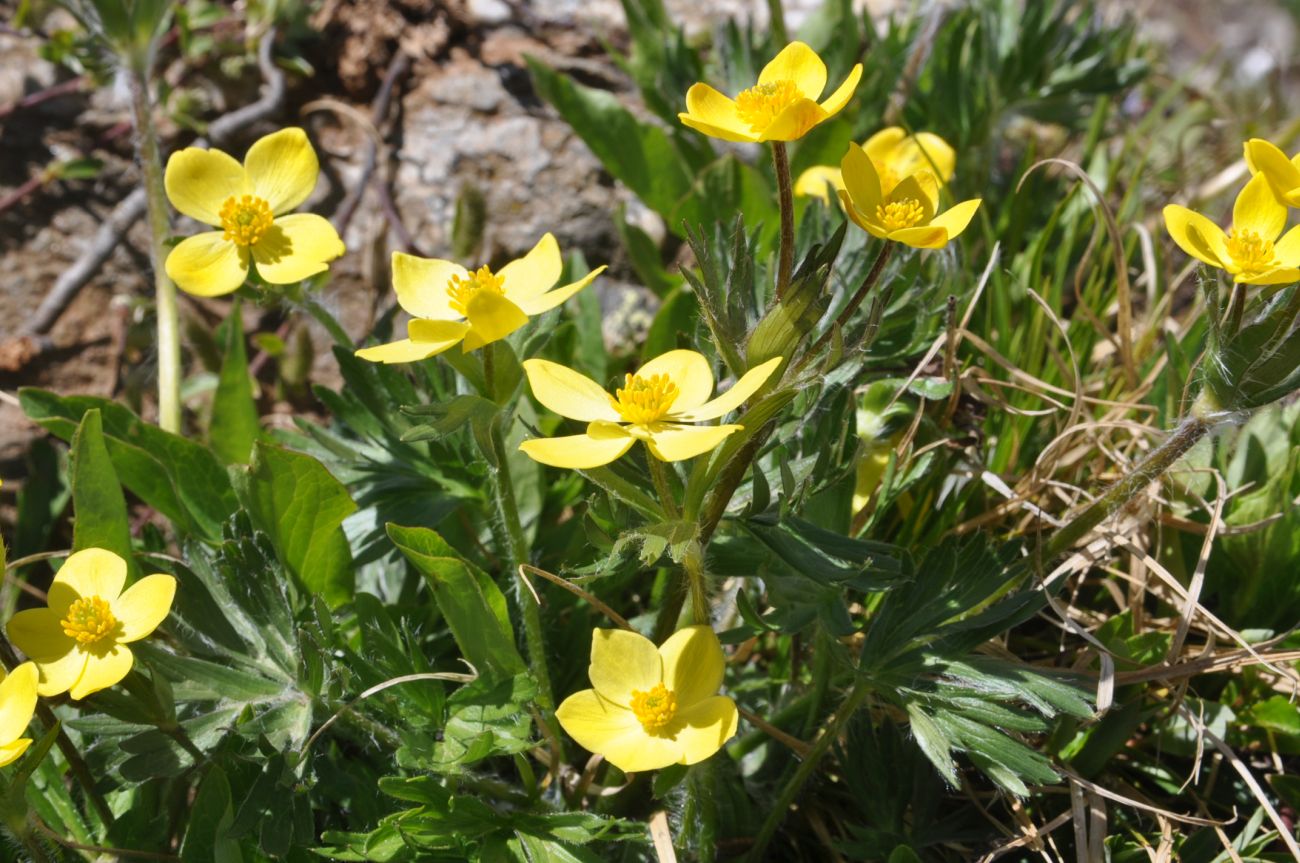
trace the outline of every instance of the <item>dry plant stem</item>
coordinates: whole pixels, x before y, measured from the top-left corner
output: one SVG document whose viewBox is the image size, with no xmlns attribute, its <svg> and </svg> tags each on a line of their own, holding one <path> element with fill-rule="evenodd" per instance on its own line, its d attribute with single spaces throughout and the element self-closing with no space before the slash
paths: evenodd
<svg viewBox="0 0 1300 863">
<path fill-rule="evenodd" d="M 792 277 L 795 239 L 793 193 L 789 161 L 785 143 L 780 141 L 771 141 L 777 183 L 780 209 L 780 244 L 776 291 L 777 301 L 782 300 L 786 294 Z"/>
<path fill-rule="evenodd" d="M 879 280 L 894 250 L 895 243 L 886 241 L 882 247 L 861 285 L 835 320 L 834 324 L 821 336 L 805 354 L 799 365 L 799 370 L 820 353 L 829 343 L 837 329 L 842 332 L 852 318 L 853 315 L 871 292 Z"/>
<path fill-rule="evenodd" d="M 782 789 L 774 805 L 770 808 L 746 860 L 750 863 L 759 863 L 764 860 L 767 847 L 802 787 L 816 769 L 821 759 L 842 731 L 844 726 L 870 691 L 865 682 L 858 681 L 846 699 L 831 717 L 822 733 L 812 745 L 811 749 L 791 779 Z"/>
<path fill-rule="evenodd" d="M 1049 562 L 1072 547 L 1110 515 L 1118 511 L 1151 483 L 1162 475 L 1189 451 L 1214 426 L 1210 420 L 1194 410 L 1193 415 L 1188 418 L 1156 449 L 1151 452 L 1128 474 L 1115 483 L 1099 498 L 1050 536 L 1043 549 L 1042 561 Z"/>
<path fill-rule="evenodd" d="M 131 95 L 137 141 L 137 150 L 144 182 L 147 216 L 151 234 L 150 259 L 154 272 L 157 323 L 158 361 L 158 423 L 166 432 L 179 433 L 181 426 L 180 384 L 181 368 L 178 313 L 176 288 L 165 273 L 163 244 L 170 233 L 169 219 L 163 179 L 163 169 L 148 88 L 147 69 L 138 67 L 131 70 Z"/>
</svg>

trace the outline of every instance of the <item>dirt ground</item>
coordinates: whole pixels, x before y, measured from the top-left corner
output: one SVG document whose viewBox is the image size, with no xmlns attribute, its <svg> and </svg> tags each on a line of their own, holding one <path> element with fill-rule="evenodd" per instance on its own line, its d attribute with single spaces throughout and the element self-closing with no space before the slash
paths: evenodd
<svg viewBox="0 0 1300 863">
<path fill-rule="evenodd" d="M 341 205 L 360 180 L 370 133 L 370 105 L 399 49 L 414 58 L 379 129 L 391 148 L 381 154 L 378 176 L 390 189 L 398 227 L 385 214 L 385 200 L 370 187 L 344 234 L 349 250 L 319 298 L 356 338 L 367 332 L 376 313 L 391 302 L 386 273 L 388 250 L 405 246 L 424 255 L 449 255 L 451 226 L 458 198 L 479 193 L 487 216 L 479 256 L 492 261 L 526 251 L 543 231 L 555 231 L 563 249 L 581 249 L 590 262 L 611 262 L 611 278 L 602 279 L 605 303 L 622 303 L 637 290 L 628 281 L 609 214 L 621 202 L 653 234 L 663 227 L 605 174 L 579 139 L 532 92 L 523 57 L 532 55 L 631 101 L 631 87 L 604 55 L 602 39 L 623 40 L 621 10 L 616 0 L 453 0 L 324 0 L 310 21 L 322 37 L 294 43 L 317 73 L 313 79 L 291 76 L 287 105 L 277 123 L 248 131 L 234 151 L 279 124 L 302 123 L 322 150 L 323 179 L 309 208 L 337 220 Z M 125 90 L 118 84 L 93 91 L 69 83 L 75 75 L 40 58 L 41 35 L 0 27 L 0 350 L 0 476 L 20 476 L 27 443 L 38 430 L 24 418 L 12 395 L 21 386 L 51 387 L 61 392 L 122 396 L 151 416 L 147 243 L 142 221 L 56 320 L 38 357 L 25 356 L 15 342 L 55 280 L 76 260 L 102 222 L 137 184 Z M 1274 2 L 1143 1 L 1111 4 L 1136 14 L 1148 36 L 1167 47 L 1176 73 L 1184 70 L 1213 87 L 1224 75 L 1244 88 L 1289 68 L 1296 41 L 1296 18 Z M 208 103 L 209 117 L 256 97 L 257 69 L 250 64 L 236 74 L 179 63 L 173 49 L 163 54 L 162 73 L 171 86 L 196 90 Z M 674 0 L 667 5 L 693 30 L 706 30 L 727 14 L 764 20 L 766 0 L 699 3 Z M 54 180 L 14 200 L 13 194 L 54 162 L 89 157 L 104 162 L 94 178 Z M 324 332 L 313 330 L 313 379 L 329 383 L 334 374 Z M 192 319 L 213 325 L 224 305 L 186 298 L 182 310 Z M 195 134 L 164 120 L 168 145 L 185 145 Z M 282 321 L 259 310 L 248 310 L 247 325 L 275 329 Z M 816 4 L 813 0 L 786 3 L 792 27 Z M 876 0 L 868 4 L 875 15 L 900 3 Z M 0 18 L 10 20 L 17 3 L 0 1 Z M 56 29 L 59 20 L 32 21 L 39 28 Z M 217 36 L 241 39 L 238 24 Z M 285 401 L 279 411 L 311 409 Z M 194 228 L 178 222 L 178 234 Z"/>
</svg>

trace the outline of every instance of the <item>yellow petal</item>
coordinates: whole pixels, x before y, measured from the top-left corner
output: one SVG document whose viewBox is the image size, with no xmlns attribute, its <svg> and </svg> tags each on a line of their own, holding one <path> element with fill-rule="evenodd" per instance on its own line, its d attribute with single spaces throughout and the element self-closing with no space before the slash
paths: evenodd
<svg viewBox="0 0 1300 863">
<path fill-rule="evenodd" d="M 523 299 L 516 301 L 521 310 L 530 316 L 537 315 L 549 310 L 561 304 L 587 286 L 598 276 L 606 270 L 606 266 L 602 265 L 577 281 L 540 295 Z"/>
<path fill-rule="evenodd" d="M 110 687 L 121 681 L 132 668 L 134 659 L 130 648 L 124 645 L 115 645 L 108 650 L 101 652 L 87 652 L 87 660 L 85 668 L 77 682 L 69 689 L 69 696 L 74 700 L 79 700 L 93 693 Z"/>
<path fill-rule="evenodd" d="M 434 356 L 445 351 L 459 342 L 458 338 L 442 343 L 424 342 L 407 339 L 356 350 L 356 356 L 367 361 L 391 364 L 414 362 Z"/>
<path fill-rule="evenodd" d="M 521 309 L 504 296 L 486 292 L 480 292 L 471 297 L 466 307 L 467 319 L 470 328 L 462 342 L 463 351 L 467 353 L 490 343 L 504 338 L 526 324 L 528 317 Z"/>
<path fill-rule="evenodd" d="M 867 139 L 862 146 L 867 155 L 876 163 L 882 165 L 891 165 L 895 160 L 895 151 L 908 137 L 906 130 L 897 126 L 891 126 L 880 130 Z"/>
<path fill-rule="evenodd" d="M 1300 281 L 1300 269 L 1291 267 L 1275 269 L 1264 273 L 1249 274 L 1239 273 L 1234 276 L 1234 281 L 1245 284 L 1262 285 L 1280 285 L 1294 283 Z"/>
<path fill-rule="evenodd" d="M 7 675 L 0 682 L 0 744 L 9 744 L 21 736 L 26 730 L 32 718 L 36 704 L 39 675 L 36 665 L 31 662 L 24 662 Z"/>
<path fill-rule="evenodd" d="M 208 225 L 221 226 L 220 211 L 227 198 L 247 192 L 247 182 L 244 168 L 233 158 L 222 151 L 189 147 L 173 153 L 168 160 L 164 178 L 164 185 L 168 199 L 178 211 Z"/>
<path fill-rule="evenodd" d="M 897 242 L 916 248 L 929 249 L 937 249 L 945 245 L 950 239 L 946 230 L 941 227 L 922 225 L 914 227 L 895 230 L 888 233 L 887 238 L 892 241 Z"/>
<path fill-rule="evenodd" d="M 883 200 L 880 179 L 871 160 L 863 149 L 851 142 L 841 162 L 841 170 L 845 191 L 852 204 L 861 214 L 872 216 Z"/>
<path fill-rule="evenodd" d="M 464 267 L 449 261 L 438 259 L 427 259 L 395 251 L 391 258 L 392 277 L 394 289 L 401 307 L 412 316 L 431 319 L 458 320 L 464 316 L 451 308 L 448 287 L 453 277 L 465 278 L 469 275 Z"/>
<path fill-rule="evenodd" d="M 522 363 L 534 396 L 540 403 L 555 413 L 568 418 L 588 422 L 595 420 L 619 421 L 620 416 L 611 403 L 610 396 L 596 382 L 576 371 L 562 365 L 542 359 L 529 359 Z"/>
<path fill-rule="evenodd" d="M 663 665 L 663 678 L 665 686 L 675 693 L 679 713 L 699 702 L 716 694 L 722 683 L 725 661 L 721 645 L 712 628 L 703 624 L 679 629 L 659 647 Z"/>
<path fill-rule="evenodd" d="M 683 411 L 674 410 L 669 419 L 690 422 L 714 419 L 721 417 L 737 408 L 751 397 L 767 381 L 784 359 L 777 356 L 748 371 L 725 393 L 694 409 Z"/>
<path fill-rule="evenodd" d="M 1162 210 L 1167 229 L 1173 239 L 1184 252 L 1201 261 L 1215 267 L 1226 269 L 1225 262 L 1228 258 L 1226 251 L 1226 237 L 1220 228 L 1204 216 L 1179 205 L 1168 205 Z"/>
<path fill-rule="evenodd" d="M 861 78 L 863 71 L 863 64 L 856 64 L 842 83 L 831 95 L 821 102 L 820 106 L 826 117 L 833 116 L 843 109 L 851 98 Z"/>
<path fill-rule="evenodd" d="M 805 99 L 801 99 L 781 111 L 766 128 L 760 131 L 759 141 L 793 141 L 799 139 L 815 126 L 827 118 L 828 114 L 815 102 Z"/>
<path fill-rule="evenodd" d="M 935 174 L 940 184 L 946 184 L 955 172 L 955 150 L 942 138 L 934 133 L 918 132 L 911 140 L 912 144 L 904 146 L 908 157 L 901 160 L 907 170 L 899 170 L 900 174 L 913 172 L 920 169 L 927 168 Z"/>
<path fill-rule="evenodd" d="M 564 730 L 583 748 L 602 755 L 609 762 L 625 772 L 631 773 L 659 769 L 679 762 L 682 756 L 681 746 L 671 738 L 646 733 L 631 710 L 610 704 L 593 690 L 583 690 L 568 697 L 557 709 L 556 716 Z"/>
<path fill-rule="evenodd" d="M 1253 171 L 1257 171 L 1265 176 L 1274 193 L 1281 201 L 1292 206 L 1300 205 L 1300 167 L 1286 157 L 1280 149 L 1270 142 L 1256 138 L 1245 143 L 1246 161 Z"/>
<path fill-rule="evenodd" d="M 1266 174 L 1261 173 L 1255 175 L 1243 188 L 1234 202 L 1232 227 L 1234 232 L 1255 231 L 1262 239 L 1272 241 L 1277 239 L 1286 225 L 1287 217 L 1287 210 L 1285 205 L 1279 201 L 1270 185 Z"/>
<path fill-rule="evenodd" d="M 125 560 L 116 554 L 101 548 L 90 548 L 75 553 L 68 558 L 55 576 L 53 583 L 69 586 L 79 597 L 97 596 L 110 603 L 120 595 L 126 580 L 127 568 Z"/>
<path fill-rule="evenodd" d="M 827 70 L 825 64 L 813 49 L 803 42 L 796 41 L 790 43 L 775 56 L 762 70 L 757 81 L 760 85 L 776 83 L 782 80 L 791 80 L 805 99 L 816 100 L 821 96 L 827 82 Z"/>
<path fill-rule="evenodd" d="M 0 746 L 0 767 L 6 766 L 14 761 L 23 754 L 33 741 L 29 738 L 22 738 L 2 746 Z"/>
<path fill-rule="evenodd" d="M 869 211 L 860 210 L 854 203 L 847 189 L 841 189 L 838 194 L 841 204 L 851 221 L 875 237 L 885 238 L 887 234 L 874 218 L 867 215 L 868 212 L 874 214 L 875 206 Z"/>
<path fill-rule="evenodd" d="M 970 199 L 956 204 L 947 210 L 933 217 L 930 222 L 930 226 L 943 228 L 946 232 L 948 242 L 961 234 L 969 224 L 981 204 L 981 199 Z"/>
<path fill-rule="evenodd" d="M 928 171 L 922 171 L 903 178 L 889 193 L 885 198 L 890 202 L 913 200 L 920 204 L 923 211 L 923 216 L 918 225 L 928 225 L 935 215 L 937 207 L 937 197 L 938 185 L 932 173 Z"/>
<path fill-rule="evenodd" d="M 120 643 L 130 642 L 143 638 L 153 632 L 169 614 L 176 590 L 176 578 L 165 574 L 154 574 L 141 579 L 131 586 L 111 603 L 112 611 L 122 628 L 116 639 Z"/>
<path fill-rule="evenodd" d="M 1274 249 L 1275 261 L 1285 268 L 1300 267 L 1300 226 L 1296 226 L 1287 231 L 1276 243 Z"/>
<path fill-rule="evenodd" d="M 676 740 L 682 751 L 680 764 L 695 764 L 710 757 L 735 735 L 738 723 L 738 712 L 732 698 L 718 695 L 706 699 L 693 705 L 678 715 L 683 727 L 675 733 Z"/>
<path fill-rule="evenodd" d="M 318 158 L 304 131 L 299 128 L 287 128 L 258 139 L 247 152 L 244 163 L 252 193 L 266 200 L 276 216 L 291 211 L 309 197 L 317 182 L 319 171 Z"/>
<path fill-rule="evenodd" d="M 585 433 L 571 436 L 531 439 L 522 442 L 519 449 L 536 461 L 553 467 L 582 470 L 601 466 L 613 461 L 625 454 L 635 441 L 633 437 L 619 438 L 595 438 Z"/>
<path fill-rule="evenodd" d="M 712 136 L 734 141 L 745 142 L 755 141 L 756 137 L 750 128 L 739 116 L 737 103 L 707 84 L 697 83 L 688 89 L 686 96 L 687 112 L 679 114 L 679 118 L 684 124 Z"/>
<path fill-rule="evenodd" d="M 834 192 L 843 187 L 843 180 L 839 169 L 829 166 L 814 166 L 801 173 L 794 185 L 793 194 L 797 196 L 816 197 L 826 203 L 830 203 L 831 196 Z"/>
<path fill-rule="evenodd" d="M 737 425 L 720 425 L 718 426 L 672 426 L 650 429 L 647 445 L 653 455 L 663 461 L 673 462 L 691 458 L 711 450 L 720 445 L 725 438 L 744 427 Z"/>
<path fill-rule="evenodd" d="M 637 633 L 620 629 L 595 629 L 593 633 L 588 674 L 595 691 L 615 705 L 629 707 L 635 690 L 647 692 L 665 680 L 663 663 L 660 652 L 650 640 Z"/>
<path fill-rule="evenodd" d="M 705 403 L 713 393 L 714 379 L 709 361 L 701 354 L 693 350 L 677 349 L 665 353 L 649 361 L 637 370 L 637 376 L 647 378 L 657 375 L 665 375 L 679 388 L 679 394 L 672 405 L 673 412 L 677 413 L 695 408 Z"/>
<path fill-rule="evenodd" d="M 171 250 L 165 261 L 166 275 L 183 290 L 196 296 L 213 297 L 230 293 L 238 289 L 246 280 L 248 272 L 248 253 L 224 238 L 221 231 L 202 233 L 185 239 Z"/>
<path fill-rule="evenodd" d="M 251 250 L 259 275 L 270 284 L 292 284 L 328 269 L 328 263 L 344 254 L 345 248 L 334 227 L 324 218 L 316 214 L 303 213 L 288 215 L 276 218 L 272 227 Z"/>
<path fill-rule="evenodd" d="M 524 257 L 507 263 L 497 274 L 503 278 L 502 290 L 508 298 L 522 306 L 521 300 L 540 296 L 557 283 L 563 269 L 563 263 L 556 238 L 548 231 Z"/>
</svg>

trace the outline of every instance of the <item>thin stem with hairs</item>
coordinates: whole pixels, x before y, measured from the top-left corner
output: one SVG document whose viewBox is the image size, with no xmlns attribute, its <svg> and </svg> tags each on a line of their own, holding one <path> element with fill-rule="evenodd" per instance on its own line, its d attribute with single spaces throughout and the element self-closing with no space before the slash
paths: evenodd
<svg viewBox="0 0 1300 863">
<path fill-rule="evenodd" d="M 792 275 L 795 239 L 793 191 L 788 154 L 785 143 L 780 141 L 772 141 L 773 160 L 777 182 L 780 211 L 780 242 L 776 290 L 777 301 L 784 299 L 790 284 Z"/>
</svg>

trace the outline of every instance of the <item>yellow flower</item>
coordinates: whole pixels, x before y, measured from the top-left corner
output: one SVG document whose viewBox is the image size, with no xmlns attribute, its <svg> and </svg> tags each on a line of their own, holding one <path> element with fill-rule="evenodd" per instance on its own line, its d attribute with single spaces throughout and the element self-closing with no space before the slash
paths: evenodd
<svg viewBox="0 0 1300 863">
<path fill-rule="evenodd" d="M 955 151 L 943 138 L 930 132 L 920 132 L 910 136 L 902 127 L 888 127 L 874 134 L 862 145 L 880 179 L 882 194 L 886 195 L 905 178 L 921 170 L 928 170 L 935 174 L 940 186 L 946 185 L 955 171 Z M 828 203 L 832 194 L 844 188 L 841 169 L 831 166 L 815 166 L 804 171 L 795 183 L 794 194 L 800 196 L 812 196 Z"/>
<path fill-rule="evenodd" d="M 23 737 L 33 716 L 37 700 L 38 670 L 32 662 L 25 662 L 6 675 L 0 668 L 0 767 L 6 766 L 18 758 L 33 742 L 30 738 Z"/>
<path fill-rule="evenodd" d="M 169 253 L 165 265 L 167 275 L 186 292 L 201 296 L 217 296 L 233 292 L 245 282 L 252 262 L 261 278 L 272 284 L 291 284 L 327 270 L 329 262 L 346 251 L 335 229 L 323 217 L 312 214 L 289 214 L 313 192 L 319 173 L 318 159 L 304 131 L 291 127 L 261 138 L 249 150 L 242 165 L 221 150 L 188 147 L 171 155 L 166 166 L 165 188 L 172 205 L 183 214 L 222 230 L 202 233 L 182 241 Z"/>
<path fill-rule="evenodd" d="M 576 742 L 628 773 L 659 769 L 674 764 L 695 764 L 713 755 L 735 734 L 739 717 L 732 698 L 716 694 L 723 680 L 724 662 L 721 644 L 708 626 L 693 626 L 678 631 L 659 648 L 643 636 L 623 630 L 594 630 L 589 677 L 594 688 L 574 693 L 561 704 L 555 713 L 563 728 Z"/>
<path fill-rule="evenodd" d="M 1274 194 L 1281 203 L 1291 207 L 1300 207 L 1300 153 L 1290 159 L 1275 145 L 1265 140 L 1256 138 L 1250 140 L 1244 145 L 1245 159 L 1252 174 L 1264 174 Z"/>
<path fill-rule="evenodd" d="M 432 357 L 460 343 L 466 353 L 503 338 L 523 326 L 530 316 L 539 315 L 557 306 L 592 282 L 606 267 L 602 265 L 574 283 L 551 290 L 560 277 L 564 264 L 554 235 L 547 233 L 527 255 L 511 262 L 495 273 L 486 265 L 472 272 L 457 264 L 444 260 L 426 259 L 402 253 L 392 254 L 393 284 L 401 307 L 413 316 L 407 327 L 408 339 L 359 350 L 355 354 L 366 360 L 385 363 L 405 363 Z"/>
<path fill-rule="evenodd" d="M 757 85 L 742 91 L 734 101 L 705 83 L 695 83 L 686 94 L 687 112 L 677 115 L 684 124 L 705 134 L 726 140 L 740 142 L 790 141 L 800 138 L 815 126 L 839 112 L 852 96 L 862 74 L 862 64 L 855 65 L 846 79 L 824 102 L 818 103 L 827 83 L 827 70 L 821 58 L 806 44 L 797 41 L 789 44 L 761 71 Z"/>
<path fill-rule="evenodd" d="M 874 236 L 919 248 L 940 248 L 964 230 L 980 205 L 980 199 L 971 199 L 957 204 L 942 213 L 937 212 L 939 183 L 933 172 L 924 169 L 909 175 L 885 193 L 880 176 L 867 153 L 856 144 L 851 144 L 840 165 L 846 188 L 838 192 L 850 220 Z"/>
<path fill-rule="evenodd" d="M 1236 283 L 1266 285 L 1291 283 L 1300 280 L 1300 226 L 1282 234 L 1287 218 L 1287 208 L 1278 201 L 1265 173 L 1261 171 L 1247 182 L 1234 203 L 1232 227 L 1227 234 L 1206 217 L 1180 205 L 1167 205 L 1163 211 L 1167 229 L 1177 244 L 1188 254 L 1200 261 L 1230 273 Z"/>
<path fill-rule="evenodd" d="M 127 644 L 146 637 L 167 617 L 175 594 L 176 580 L 168 574 L 149 575 L 123 591 L 127 574 L 126 561 L 112 552 L 96 547 L 73 553 L 59 570 L 48 592 L 48 607 L 17 612 L 7 625 L 8 638 L 35 663 L 41 677 L 36 692 L 47 697 L 67 691 L 74 700 L 117 684 L 132 668 L 133 655 Z"/>
<path fill-rule="evenodd" d="M 541 359 L 531 359 L 522 363 L 536 400 L 559 415 L 589 423 L 585 434 L 523 441 L 520 448 L 537 462 L 561 468 L 586 469 L 604 465 L 622 456 L 638 440 L 644 441 L 652 454 L 663 461 L 679 461 L 710 451 L 743 426 L 733 424 L 698 426 L 689 424 L 719 418 L 735 409 L 757 391 L 782 361 L 776 357 L 748 371 L 725 394 L 709 400 L 715 386 L 710 364 L 704 356 L 692 350 L 673 350 L 646 363 L 635 375 L 627 374 L 624 385 L 611 396 L 593 380 L 567 367 Z"/>
</svg>

